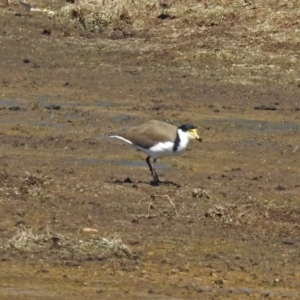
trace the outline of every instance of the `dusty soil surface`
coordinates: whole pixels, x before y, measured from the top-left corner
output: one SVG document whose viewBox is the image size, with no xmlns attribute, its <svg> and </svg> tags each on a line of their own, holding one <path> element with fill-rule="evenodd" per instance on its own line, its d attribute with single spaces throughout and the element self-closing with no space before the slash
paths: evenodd
<svg viewBox="0 0 300 300">
<path fill-rule="evenodd" d="M 225 79 L 231 75 L 214 60 L 190 60 L 188 64 L 174 60 L 172 52 L 146 49 L 157 41 L 143 32 L 120 39 L 103 33 L 68 31 L 60 24 L 38 12 L 19 16 L 14 14 L 21 8 L 15 7 L 9 9 L 4 7 L 1 11 L 0 84 L 0 235 L 1 239 L 0 284 L 0 299 L 246 299 L 251 298 L 300 299 L 299 161 L 300 89 L 297 84 L 288 84 L 288 73 L 281 70 L 261 69 L 261 81 L 230 82 Z M 138 124 L 149 119 L 163 120 L 179 125 L 188 121 L 195 124 L 203 140 L 202 144 L 192 141 L 185 155 L 158 160 L 158 173 L 163 180 L 175 183 L 152 186 L 150 173 L 144 160 L 145 155 L 118 141 L 106 139 L 107 133 L 120 127 Z M 100 253 L 96 250 L 81 252 L 62 250 L 62 239 L 80 243 L 100 237 L 106 238 L 117 237 L 127 247 L 125 252 Z M 29 231 L 46 237 L 25 249 L 11 246 L 13 237 Z M 218 26 L 203 34 L 219 36 L 223 32 Z M 159 20 L 153 25 L 162 26 L 173 20 Z M 83 228 L 93 228 L 99 232 L 84 232 Z"/>
</svg>

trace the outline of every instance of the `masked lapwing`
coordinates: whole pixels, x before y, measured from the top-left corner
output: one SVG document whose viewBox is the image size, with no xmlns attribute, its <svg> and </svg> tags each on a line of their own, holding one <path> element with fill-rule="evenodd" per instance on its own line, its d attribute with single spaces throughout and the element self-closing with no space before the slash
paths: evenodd
<svg viewBox="0 0 300 300">
<path fill-rule="evenodd" d="M 118 139 L 131 145 L 140 151 L 144 152 L 148 155 L 146 160 L 155 183 L 159 183 L 159 179 L 155 169 L 155 164 L 158 158 L 166 156 L 181 154 L 186 150 L 190 139 L 195 139 L 199 141 L 203 141 L 199 137 L 195 126 L 191 124 L 185 124 L 179 127 L 177 127 L 167 123 L 155 120 L 151 120 L 140 125 L 122 129 L 114 133 L 109 134 L 110 138 Z M 154 162 L 149 161 L 152 157 Z"/>
</svg>

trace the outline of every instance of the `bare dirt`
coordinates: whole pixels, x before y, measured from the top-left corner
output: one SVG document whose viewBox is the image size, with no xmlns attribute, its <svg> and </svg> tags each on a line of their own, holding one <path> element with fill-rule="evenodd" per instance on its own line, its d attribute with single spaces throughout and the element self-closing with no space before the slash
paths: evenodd
<svg viewBox="0 0 300 300">
<path fill-rule="evenodd" d="M 212 57 L 178 62 L 170 49 L 146 50 L 157 42 L 154 35 L 148 36 L 146 30 L 119 37 L 117 32 L 110 34 L 66 29 L 59 23 L 41 13 L 15 15 L 20 7 L 1 9 L 0 84 L 0 235 L 1 239 L 0 299 L 262 299 L 300 299 L 299 161 L 300 89 L 294 77 L 282 67 L 261 69 L 260 80 L 251 81 L 244 72 L 243 83 L 225 80 L 237 74 L 228 61 L 228 70 Z M 107 139 L 107 133 L 120 127 L 134 125 L 150 119 L 164 120 L 179 126 L 188 121 L 195 124 L 203 140 L 202 144 L 191 141 L 188 151 L 183 156 L 166 158 L 158 161 L 158 172 L 161 179 L 179 184 L 154 186 L 150 184 L 151 177 L 145 161 L 145 155 L 120 142 Z M 60 251 L 63 237 L 80 242 L 99 237 L 118 237 L 130 249 L 128 253 L 104 255 L 96 251 L 84 252 Z M 43 246 L 30 249 L 7 247 L 9 240 L 22 230 L 29 229 L 38 234 L 47 233 Z M 202 34 L 204 39 L 228 34 L 228 28 L 214 26 Z M 173 20 L 153 20 L 153 26 L 167 26 Z M 272 41 L 265 41 L 264 48 L 277 52 Z M 284 46 L 287 52 L 298 51 L 294 44 Z M 199 39 L 186 44 L 187 52 L 193 44 L 196 49 Z M 84 228 L 98 229 L 98 233 L 84 232 Z M 169 198 L 175 204 L 178 215 L 170 203 Z M 208 50 L 213 46 L 201 44 Z"/>
</svg>

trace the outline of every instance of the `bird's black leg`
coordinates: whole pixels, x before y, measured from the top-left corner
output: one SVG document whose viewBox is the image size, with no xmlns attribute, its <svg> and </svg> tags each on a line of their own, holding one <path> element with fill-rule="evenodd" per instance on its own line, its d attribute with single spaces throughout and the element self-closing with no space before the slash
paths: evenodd
<svg viewBox="0 0 300 300">
<path fill-rule="evenodd" d="M 159 182 L 159 180 L 158 176 L 156 172 L 156 170 L 154 166 L 155 166 L 157 158 L 156 160 L 156 157 L 153 161 L 153 163 L 152 167 L 154 175 L 153 176 L 155 181 Z"/>
<path fill-rule="evenodd" d="M 146 161 L 149 167 L 151 173 L 153 176 L 153 171 L 152 166 L 150 161 L 150 157 L 149 155 L 146 159 Z"/>
<path fill-rule="evenodd" d="M 149 155 L 146 159 L 146 161 L 149 167 L 151 173 L 155 182 L 159 182 L 159 180 L 158 176 L 154 167 L 151 163 L 150 158 L 150 157 Z M 154 162 L 155 164 L 156 160 L 155 158 L 153 162 Z"/>
</svg>

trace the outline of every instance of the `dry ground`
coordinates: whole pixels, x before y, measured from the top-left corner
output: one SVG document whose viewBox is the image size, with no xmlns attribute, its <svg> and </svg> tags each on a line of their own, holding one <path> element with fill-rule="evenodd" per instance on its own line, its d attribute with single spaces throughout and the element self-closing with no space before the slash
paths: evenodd
<svg viewBox="0 0 300 300">
<path fill-rule="evenodd" d="M 146 2 L 142 9 L 119 15 L 102 29 L 75 14 L 71 23 L 64 15 L 33 11 L 27 17 L 21 8 L 13 4 L 0 7 L 0 87 L 0 238 L 0 298 L 5 299 L 247 299 L 300 299 L 299 174 L 300 79 L 299 74 L 299 8 L 296 1 L 231 1 L 179 1 L 166 11 Z M 159 160 L 159 176 L 177 185 L 150 186 L 151 178 L 142 154 L 124 144 L 105 138 L 109 131 L 120 127 L 134 125 L 153 118 L 180 125 L 188 120 L 198 126 L 203 143 L 192 142 L 184 156 Z M 60 7 L 58 1 L 40 1 L 44 8 L 57 11 Z M 169 198 L 176 205 L 176 211 L 170 203 Z M 98 231 L 83 231 L 88 228 Z"/>
</svg>

